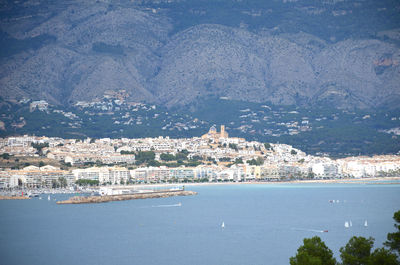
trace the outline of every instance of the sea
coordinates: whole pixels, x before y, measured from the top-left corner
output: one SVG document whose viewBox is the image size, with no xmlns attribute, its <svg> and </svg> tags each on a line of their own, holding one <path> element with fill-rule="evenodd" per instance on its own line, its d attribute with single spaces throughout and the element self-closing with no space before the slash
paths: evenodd
<svg viewBox="0 0 400 265">
<path fill-rule="evenodd" d="M 49 201 L 46 195 L 42 195 L 42 199 L 0 201 L 0 264 L 10 265 L 17 264 L 59 265 L 74 264 L 96 265 L 153 264 L 189 265 L 203 264 L 228 265 L 289 264 L 289 258 L 295 255 L 304 238 L 319 236 L 334 253 L 335 257 L 339 257 L 339 250 L 353 236 L 373 237 L 376 241 L 374 247 L 381 247 L 388 233 L 395 231 L 393 216 L 394 212 L 400 209 L 400 183 L 384 185 L 376 183 L 360 184 L 311 184 L 271 184 L 241 185 L 186 186 L 187 190 L 197 191 L 199 195 L 193 196 L 111 202 L 101 204 L 57 205 L 55 201 L 65 199 L 72 195 L 65 194 L 51 195 Z M 344 224 L 351 221 L 352 226 L 346 228 Z"/>
</svg>

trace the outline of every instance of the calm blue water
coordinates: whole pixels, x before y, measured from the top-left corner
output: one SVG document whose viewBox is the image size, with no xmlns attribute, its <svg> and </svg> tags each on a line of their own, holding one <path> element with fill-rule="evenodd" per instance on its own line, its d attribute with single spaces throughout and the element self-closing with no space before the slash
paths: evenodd
<svg viewBox="0 0 400 265">
<path fill-rule="evenodd" d="M 27 201 L 0 201 L 0 264 L 52 264 L 105 264 L 109 265 L 116 264 L 242 264 L 289 264 L 289 256 L 294 256 L 304 237 L 320 236 L 337 257 L 340 247 L 345 245 L 352 235 L 376 238 L 375 247 L 380 247 L 386 239 L 386 233 L 394 231 L 393 212 L 400 209 L 400 185 L 314 184 L 289 184 L 275 185 L 210 186 L 186 188 L 200 192 L 197 196 L 113 202 L 102 204 L 76 205 L 56 205 L 54 201 L 34 199 Z M 352 220 L 353 228 L 345 229 L 344 222 Z M 68 195 L 56 195 L 51 198 L 63 199 Z M 311 230 L 329 230 L 328 234 Z M 182 207 L 172 207 L 178 203 L 182 203 Z M 363 226 L 365 220 L 368 220 L 368 227 Z M 328 203 L 334 199 L 341 203 Z M 225 229 L 221 228 L 221 222 L 225 222 Z"/>
</svg>

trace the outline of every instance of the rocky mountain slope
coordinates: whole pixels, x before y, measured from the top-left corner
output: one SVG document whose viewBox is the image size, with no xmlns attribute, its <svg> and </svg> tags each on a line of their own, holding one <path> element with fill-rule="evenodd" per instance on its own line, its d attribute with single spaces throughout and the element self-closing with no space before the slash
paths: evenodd
<svg viewBox="0 0 400 265">
<path fill-rule="evenodd" d="M 271 102 L 275 104 L 326 104 L 341 108 L 355 108 L 397 107 L 400 100 L 400 61 L 399 30 L 391 28 L 396 21 L 383 30 L 367 36 L 355 37 L 350 33 L 346 38 L 326 38 L 313 32 L 304 33 L 302 28 L 283 30 L 291 19 L 282 19 L 282 8 L 290 4 L 284 1 L 277 6 L 251 11 L 248 20 L 235 25 L 208 22 L 217 22 L 199 2 L 196 9 L 189 9 L 182 11 L 192 14 L 194 22 L 186 27 L 182 26 L 184 20 L 172 12 L 179 7 L 164 3 L 151 1 L 130 3 L 123 1 L 113 4 L 97 1 L 55 3 L 27 1 L 19 3 L 8 2 L 1 5 L 1 45 L 4 49 L 0 58 L 0 96 L 6 100 L 27 98 L 44 99 L 54 104 L 66 105 L 79 101 L 92 101 L 102 97 L 106 91 L 126 90 L 130 101 L 161 103 L 169 107 L 187 105 L 198 99 L 216 96 L 253 102 Z M 315 11 L 318 17 L 356 16 L 358 5 L 349 1 L 309 6 L 301 1 L 291 4 L 303 13 Z M 267 19 L 277 15 L 275 27 L 252 28 L 247 25 L 260 17 Z M 351 3 L 350 7 L 343 8 L 345 3 Z"/>
</svg>

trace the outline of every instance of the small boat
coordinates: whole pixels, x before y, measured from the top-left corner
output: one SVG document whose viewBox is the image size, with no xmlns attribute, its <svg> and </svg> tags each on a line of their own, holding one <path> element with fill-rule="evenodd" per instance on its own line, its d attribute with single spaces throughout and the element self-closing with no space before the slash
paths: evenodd
<svg viewBox="0 0 400 265">
<path fill-rule="evenodd" d="M 48 197 L 48 201 L 52 200 L 51 199 L 49 194 Z"/>
<path fill-rule="evenodd" d="M 344 228 L 349 228 L 349 222 L 347 220 L 344 225 L 346 227 Z"/>
<path fill-rule="evenodd" d="M 324 233 L 327 233 L 329 231 L 327 230 L 323 230 Z"/>
<path fill-rule="evenodd" d="M 221 227 L 222 228 L 226 227 L 225 226 L 224 222 L 222 222 Z"/>
<path fill-rule="evenodd" d="M 352 221 L 350 219 L 349 226 L 352 227 Z"/>
<path fill-rule="evenodd" d="M 366 228 L 368 225 L 368 224 L 367 220 L 365 220 L 364 225 Z"/>
</svg>

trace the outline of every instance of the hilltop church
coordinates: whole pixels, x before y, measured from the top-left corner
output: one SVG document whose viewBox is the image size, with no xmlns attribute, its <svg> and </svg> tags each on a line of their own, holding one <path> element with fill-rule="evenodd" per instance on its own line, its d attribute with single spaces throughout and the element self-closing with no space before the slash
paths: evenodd
<svg viewBox="0 0 400 265">
<path fill-rule="evenodd" d="M 223 125 L 221 125 L 221 130 L 218 134 L 216 127 L 214 126 L 212 126 L 209 130 L 209 132 L 203 135 L 202 136 L 203 139 L 212 139 L 216 142 L 218 142 L 220 138 L 229 138 L 229 136 L 227 132 L 225 130 L 225 126 Z"/>
</svg>

